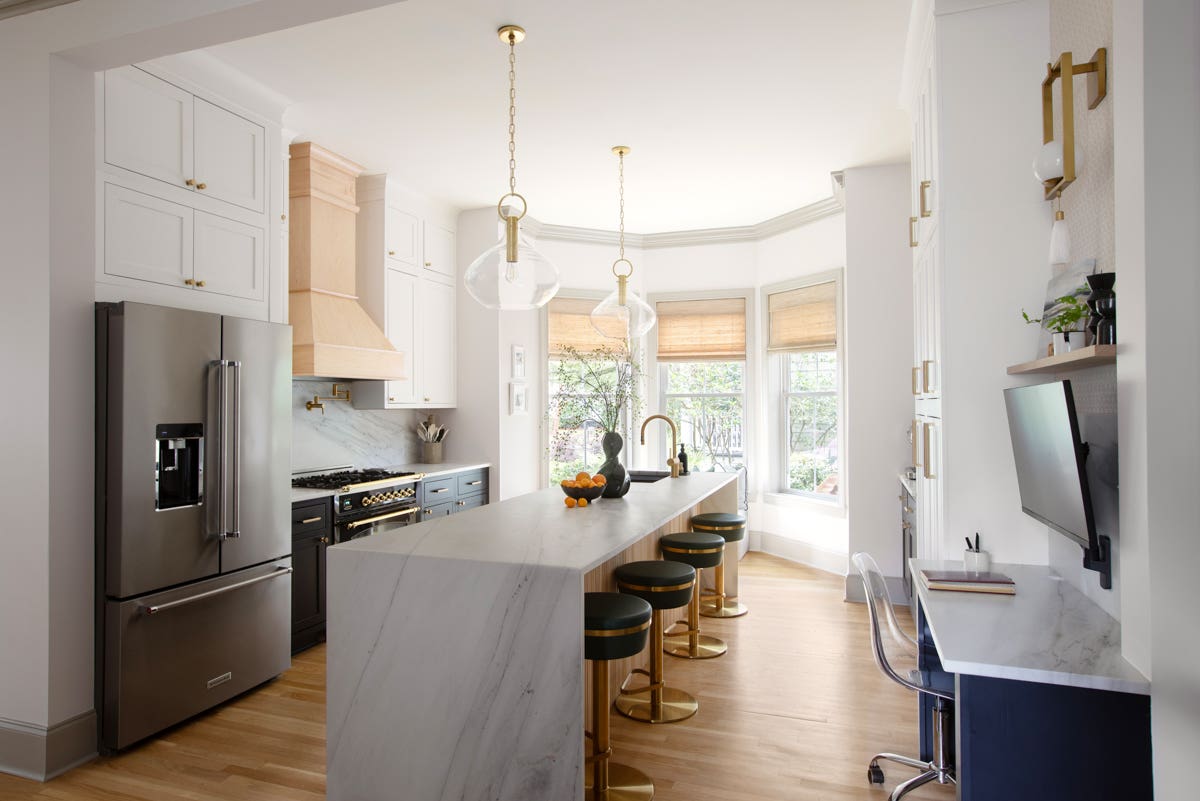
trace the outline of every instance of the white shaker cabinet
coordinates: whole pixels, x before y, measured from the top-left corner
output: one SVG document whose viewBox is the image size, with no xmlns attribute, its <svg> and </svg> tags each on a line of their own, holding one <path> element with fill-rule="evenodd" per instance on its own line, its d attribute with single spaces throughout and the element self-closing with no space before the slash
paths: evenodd
<svg viewBox="0 0 1200 801">
<path fill-rule="evenodd" d="M 423 228 L 424 234 L 423 240 L 424 268 L 435 273 L 446 277 L 452 280 L 456 274 L 455 251 L 455 233 L 438 225 L 426 221 Z"/>
<path fill-rule="evenodd" d="M 420 379 L 418 401 L 424 406 L 454 407 L 456 401 L 456 290 L 454 286 L 422 279 L 418 285 L 418 304 L 420 308 L 421 336 L 418 365 Z"/>
<path fill-rule="evenodd" d="M 258 212 L 265 210 L 265 131 L 263 127 L 199 98 L 194 98 L 194 160 L 196 189 L 213 198 Z"/>
<path fill-rule="evenodd" d="M 195 286 L 198 290 L 236 297 L 257 300 L 265 300 L 265 235 L 261 228 L 196 210 L 194 214 L 194 253 L 193 264 Z"/>
<path fill-rule="evenodd" d="M 417 383 L 414 360 L 419 339 L 420 302 L 418 292 L 419 279 L 400 270 L 388 269 L 385 276 L 386 290 L 386 307 L 385 332 L 395 349 L 410 356 L 406 368 L 407 378 L 385 382 L 386 398 L 385 405 L 396 406 L 410 405 L 416 400 L 414 388 Z"/>
<path fill-rule="evenodd" d="M 104 188 L 105 235 L 104 240 L 104 269 L 108 275 L 178 287 L 186 286 L 193 278 L 193 210 L 188 207 L 107 183 Z"/>
<path fill-rule="evenodd" d="M 422 254 L 420 238 L 421 230 L 421 220 L 414 215 L 392 206 L 387 206 L 384 210 L 384 232 L 386 252 L 389 267 L 407 269 L 415 274 L 419 271 Z"/>
<path fill-rule="evenodd" d="M 105 72 L 104 83 L 103 111 L 104 159 L 108 163 L 178 187 L 183 187 L 194 178 L 193 113 L 193 95 L 134 66 Z"/>
</svg>

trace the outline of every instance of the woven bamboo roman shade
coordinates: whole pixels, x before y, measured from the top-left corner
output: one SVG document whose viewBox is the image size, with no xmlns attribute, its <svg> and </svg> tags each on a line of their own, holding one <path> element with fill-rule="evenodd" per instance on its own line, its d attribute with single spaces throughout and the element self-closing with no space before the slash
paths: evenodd
<svg viewBox="0 0 1200 801">
<path fill-rule="evenodd" d="M 657 361 L 662 362 L 705 361 L 733 361 L 746 359 L 746 302 L 744 298 L 680 301 L 662 301 L 655 303 L 658 320 L 658 338 Z"/>
<path fill-rule="evenodd" d="M 834 350 L 837 345 L 837 285 L 835 281 L 822 283 L 768 295 L 769 335 L 768 352 L 805 352 Z"/>
<path fill-rule="evenodd" d="M 556 297 L 548 303 L 548 352 L 551 357 L 562 356 L 569 346 L 584 354 L 594 352 L 603 346 L 613 350 L 619 350 L 625 346 L 622 340 L 604 337 L 593 327 L 589 314 L 599 301 L 592 299 L 568 298 Z"/>
</svg>

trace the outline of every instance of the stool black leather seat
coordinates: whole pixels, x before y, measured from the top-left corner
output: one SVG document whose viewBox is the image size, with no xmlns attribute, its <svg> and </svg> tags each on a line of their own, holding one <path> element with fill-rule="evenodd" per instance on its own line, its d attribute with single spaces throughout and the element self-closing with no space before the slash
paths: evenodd
<svg viewBox="0 0 1200 801">
<path fill-rule="evenodd" d="M 592 662 L 592 723 L 594 731 L 588 734 L 593 744 L 593 749 L 587 760 L 590 769 L 585 774 L 586 798 L 598 801 L 649 801 L 654 795 L 654 784 L 646 774 L 630 766 L 610 762 L 611 751 L 609 729 L 609 660 L 628 658 L 642 651 L 646 646 L 653 613 L 651 604 L 636 595 L 607 592 L 592 592 L 584 594 L 584 657 Z"/>
<path fill-rule="evenodd" d="M 687 620 L 676 622 L 664 632 L 665 653 L 682 658 L 699 659 L 718 657 L 725 654 L 728 649 L 726 643 L 718 638 L 702 634 L 700 630 L 700 605 L 701 571 L 705 568 L 712 568 L 721 566 L 726 541 L 720 534 L 699 531 L 663 535 L 658 542 L 664 560 L 685 563 L 695 568 L 697 573 L 696 586 L 688 603 Z M 680 629 L 674 628 L 681 625 L 685 628 Z"/>
<path fill-rule="evenodd" d="M 638 561 L 619 566 L 613 571 L 620 592 L 637 596 L 648 602 L 654 610 L 650 630 L 649 671 L 637 667 L 623 682 L 616 703 L 618 712 L 635 720 L 652 723 L 668 723 L 683 720 L 695 714 L 699 704 L 693 696 L 677 688 L 665 686 L 663 679 L 663 611 L 688 604 L 695 586 L 696 570 L 690 565 L 682 562 L 662 561 Z M 627 685 L 634 675 L 646 676 L 649 683 L 643 687 L 631 688 Z"/>
<path fill-rule="evenodd" d="M 719 534 L 727 542 L 738 542 L 745 538 L 747 520 L 745 516 L 739 513 L 726 513 L 719 512 L 696 514 L 691 519 L 691 530 Z M 745 615 L 749 610 L 737 600 L 736 596 L 727 596 L 725 592 L 724 567 L 723 563 L 716 568 L 714 576 L 714 594 L 701 597 L 700 615 L 708 617 L 735 617 Z"/>
</svg>

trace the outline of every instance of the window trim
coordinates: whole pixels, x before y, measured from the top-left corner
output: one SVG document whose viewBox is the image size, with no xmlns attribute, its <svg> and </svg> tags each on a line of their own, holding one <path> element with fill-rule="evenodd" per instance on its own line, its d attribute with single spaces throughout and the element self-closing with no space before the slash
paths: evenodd
<svg viewBox="0 0 1200 801">
<path fill-rule="evenodd" d="M 836 268 L 765 286 L 760 289 L 759 308 L 763 310 L 760 319 L 760 334 L 762 345 L 758 353 L 768 367 L 766 371 L 767 449 L 771 466 L 764 496 L 778 498 L 789 506 L 793 503 L 844 515 L 850 490 L 847 479 L 845 413 L 846 370 L 845 339 L 844 268 Z M 787 424 L 785 400 L 789 393 L 784 383 L 787 353 L 767 353 L 770 329 L 769 300 L 770 295 L 833 281 L 836 285 L 837 333 L 836 357 L 837 361 L 837 448 L 839 456 L 839 493 L 833 497 L 791 489 L 787 484 L 787 451 L 784 434 Z"/>
<path fill-rule="evenodd" d="M 654 308 L 659 301 L 677 301 L 744 298 L 746 319 L 746 355 L 743 379 L 743 441 L 748 480 L 753 480 L 753 454 L 758 451 L 759 391 L 759 357 L 756 325 L 759 293 L 755 288 L 744 288 L 648 293 L 645 300 Z M 647 407 L 645 414 L 655 413 L 648 408 L 651 398 L 660 408 L 654 411 L 665 411 L 665 387 L 661 370 L 664 364 L 657 361 L 658 329 L 657 323 L 644 339 L 643 344 L 646 363 L 646 391 Z M 636 444 L 636 462 L 630 462 L 642 468 L 661 469 L 662 465 L 650 464 L 648 454 L 652 452 L 663 453 L 669 446 L 667 426 L 654 426 L 659 430 L 651 435 L 654 439 L 654 451 L 649 443 L 643 446 Z"/>
</svg>

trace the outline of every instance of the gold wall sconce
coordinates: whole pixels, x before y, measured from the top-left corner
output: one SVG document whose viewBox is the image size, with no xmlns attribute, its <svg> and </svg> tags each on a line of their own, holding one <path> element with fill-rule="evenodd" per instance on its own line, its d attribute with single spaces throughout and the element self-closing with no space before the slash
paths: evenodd
<svg viewBox="0 0 1200 801">
<path fill-rule="evenodd" d="M 325 406 L 324 401 L 341 401 L 351 403 L 351 387 L 344 387 L 336 382 L 332 386 L 332 392 L 331 396 L 325 397 L 314 395 L 313 400 L 305 402 L 305 407 L 309 412 L 319 408 L 324 415 Z"/>
<path fill-rule="evenodd" d="M 1037 177 L 1043 182 L 1045 200 L 1057 198 L 1076 178 L 1076 159 L 1073 105 L 1073 76 L 1087 75 L 1088 109 L 1095 109 L 1107 95 L 1107 82 L 1106 48 L 1098 48 L 1089 62 L 1074 65 L 1071 52 L 1063 52 L 1056 63 L 1047 65 L 1047 73 L 1042 86 L 1043 150 L 1035 164 L 1042 166 Z M 1053 84 L 1061 78 L 1062 131 L 1056 140 L 1053 113 Z M 1055 149 L 1053 155 L 1046 152 L 1048 147 Z"/>
</svg>

